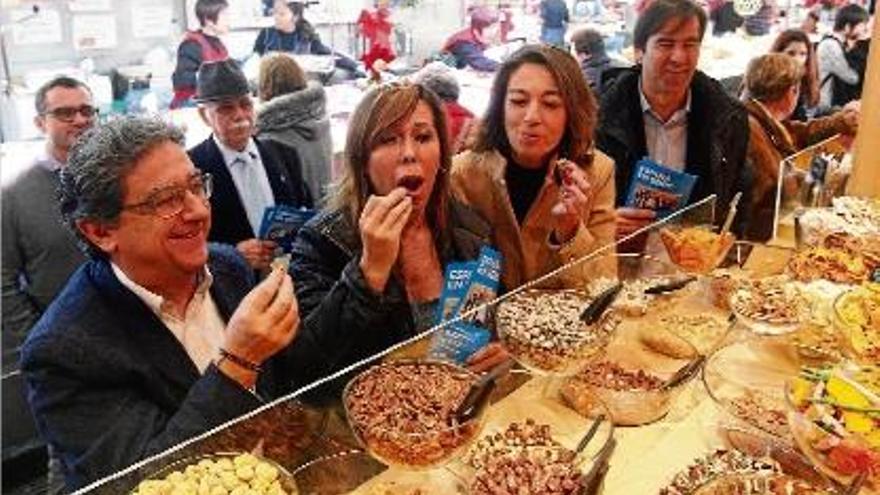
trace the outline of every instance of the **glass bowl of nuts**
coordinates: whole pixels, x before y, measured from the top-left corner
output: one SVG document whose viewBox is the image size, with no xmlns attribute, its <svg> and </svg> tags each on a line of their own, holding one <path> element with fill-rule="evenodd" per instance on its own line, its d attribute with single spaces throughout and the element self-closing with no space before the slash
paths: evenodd
<svg viewBox="0 0 880 495">
<path fill-rule="evenodd" d="M 699 372 L 704 359 L 688 341 L 670 333 L 652 337 L 649 341 L 633 338 L 624 333 L 603 351 L 595 356 L 575 375 L 567 379 L 561 390 L 564 401 L 576 411 L 583 414 L 593 408 L 593 402 L 596 398 L 607 406 L 616 425 L 641 425 L 659 420 L 668 413 L 676 397 Z"/>
<path fill-rule="evenodd" d="M 478 378 L 476 374 L 448 362 L 434 361 L 399 360 L 382 363 L 359 374 L 347 384 L 343 393 L 343 400 L 349 424 L 356 438 L 372 456 L 384 464 L 412 469 L 430 469 L 442 465 L 465 449 L 479 433 L 486 408 L 473 418 L 463 423 L 457 423 L 456 410 Z"/>
<path fill-rule="evenodd" d="M 157 495 L 169 493 L 249 493 L 271 495 L 294 495 L 298 493 L 297 487 L 292 475 L 276 462 L 247 453 L 217 453 L 186 458 L 173 463 L 158 471 L 142 482 L 132 491 L 132 495 Z"/>
<path fill-rule="evenodd" d="M 777 336 L 789 334 L 799 329 L 802 323 L 809 313 L 808 303 L 801 293 L 799 288 L 785 276 L 773 276 L 743 282 L 731 296 L 730 305 L 734 314 L 740 322 L 753 333 L 764 336 Z"/>
<path fill-rule="evenodd" d="M 581 320 L 581 314 L 592 300 L 584 291 L 570 289 L 558 290 L 529 289 L 516 294 L 499 304 L 495 321 L 499 338 L 513 358 L 533 374 L 542 375 L 568 376 L 576 372 L 592 356 L 601 350 L 609 342 L 619 320 L 612 311 L 607 312 L 596 324 L 588 325 Z"/>
<path fill-rule="evenodd" d="M 613 425 L 610 421 L 610 412 L 598 401 L 594 421 L 576 422 L 556 422 L 545 419 L 537 421 L 530 417 L 522 421 L 514 421 L 487 434 L 474 443 L 462 460 L 466 467 L 467 493 L 474 495 L 488 495 L 518 493 L 524 487 L 528 487 L 528 493 L 550 493 L 569 494 L 582 493 L 589 481 L 588 474 L 606 452 L 613 437 Z M 586 446 L 578 453 L 577 445 L 585 436 L 589 436 Z"/>
<path fill-rule="evenodd" d="M 722 426 L 746 431 L 769 441 L 783 441 L 791 444 L 785 405 L 784 385 L 787 380 L 799 373 L 800 359 L 795 347 L 768 338 L 755 341 L 731 343 L 715 352 L 708 360 L 702 371 L 702 380 L 709 395 L 725 417 Z"/>
</svg>

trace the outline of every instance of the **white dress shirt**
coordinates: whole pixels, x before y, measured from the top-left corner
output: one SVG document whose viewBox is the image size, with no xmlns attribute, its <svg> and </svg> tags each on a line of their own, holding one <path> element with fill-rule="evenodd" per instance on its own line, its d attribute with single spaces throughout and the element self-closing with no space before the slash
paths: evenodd
<svg viewBox="0 0 880 495">
<path fill-rule="evenodd" d="M 150 310 L 162 321 L 182 345 L 200 373 L 204 373 L 210 363 L 219 357 L 219 350 L 222 345 L 226 326 L 214 302 L 209 290 L 213 280 L 207 266 L 202 274 L 197 289 L 185 311 L 184 320 L 180 319 L 171 312 L 170 304 L 161 296 L 154 293 L 133 281 L 115 264 L 111 263 L 112 270 L 122 285 L 130 290 L 147 305 Z"/>
<path fill-rule="evenodd" d="M 642 90 L 640 81 L 639 86 L 639 94 L 644 123 L 647 149 L 649 157 L 656 162 L 665 166 L 682 172 L 686 168 L 688 116 L 691 106 L 691 93 L 689 89 L 685 106 L 672 114 L 669 119 L 664 122 L 651 107 Z"/>
<path fill-rule="evenodd" d="M 220 150 L 246 212 L 247 217 L 255 235 L 258 236 L 261 222 L 266 208 L 275 206 L 275 200 L 266 171 L 253 138 L 251 138 L 243 151 L 236 151 L 227 147 L 214 136 L 212 137 Z"/>
</svg>

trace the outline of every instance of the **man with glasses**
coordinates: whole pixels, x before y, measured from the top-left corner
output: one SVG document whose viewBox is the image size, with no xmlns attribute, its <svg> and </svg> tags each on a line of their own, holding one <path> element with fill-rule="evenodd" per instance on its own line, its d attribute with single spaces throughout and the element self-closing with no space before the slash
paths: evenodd
<svg viewBox="0 0 880 495">
<path fill-rule="evenodd" d="M 51 79 L 38 90 L 35 101 L 36 111 L 35 124 L 46 136 L 44 150 L 29 167 L 2 191 L 2 339 L 4 354 L 16 353 L 25 336 L 73 272 L 84 260 L 72 236 L 61 224 L 56 195 L 58 184 L 58 172 L 66 162 L 71 144 L 94 123 L 97 110 L 94 106 L 89 88 L 78 80 L 64 76 Z"/>
<path fill-rule="evenodd" d="M 183 133 L 158 120 L 123 118 L 93 128 L 76 145 L 61 176 L 60 196 L 63 221 L 77 236 L 90 258 L 74 275 L 31 332 L 22 350 L 22 369 L 28 389 L 28 399 L 41 434 L 61 461 L 68 489 L 75 489 L 255 409 L 262 403 L 261 397 L 272 398 L 288 392 L 301 360 L 290 355 L 300 317 L 291 279 L 280 267 L 254 288 L 253 272 L 232 247 L 206 243 L 212 219 L 209 202 L 212 192 L 212 177 L 195 168 L 183 149 Z"/>
<path fill-rule="evenodd" d="M 312 195 L 302 177 L 302 166 L 296 150 L 276 141 L 254 139 L 255 114 L 246 77 L 233 60 L 201 64 L 199 71 L 197 94 L 200 115 L 213 131 L 212 135 L 189 151 L 193 163 L 200 169 L 213 175 L 215 182 L 215 193 L 211 200 L 215 220 L 209 235 L 209 241 L 235 245 L 255 270 L 266 270 L 273 258 L 276 245 L 271 241 L 258 239 L 260 225 L 266 208 L 280 204 L 296 207 L 313 207 Z"/>
</svg>

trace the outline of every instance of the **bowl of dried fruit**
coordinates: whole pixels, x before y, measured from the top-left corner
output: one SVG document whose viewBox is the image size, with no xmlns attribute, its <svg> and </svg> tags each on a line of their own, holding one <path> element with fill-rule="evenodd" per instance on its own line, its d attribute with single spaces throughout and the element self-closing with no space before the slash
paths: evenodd
<svg viewBox="0 0 880 495">
<path fill-rule="evenodd" d="M 479 433 L 486 408 L 469 420 L 459 423 L 456 411 L 479 376 L 449 362 L 401 360 L 387 362 L 373 367 L 359 374 L 347 384 L 343 393 L 343 401 L 349 424 L 356 438 L 373 457 L 386 465 L 417 469 L 428 469 L 440 466 L 464 450 Z"/>
<path fill-rule="evenodd" d="M 867 473 L 866 482 L 860 493 L 877 493 L 880 488 L 880 368 L 845 362 L 832 367 L 818 368 L 803 368 L 799 376 L 789 381 L 785 389 L 789 425 L 796 444 L 807 458 L 824 474 L 847 486 L 858 476 Z"/>
<path fill-rule="evenodd" d="M 598 459 L 608 454 L 607 449 L 613 437 L 613 424 L 608 420 L 610 412 L 597 403 L 597 419 L 583 424 L 553 425 L 543 424 L 530 418 L 512 423 L 487 434 L 475 442 L 463 458 L 464 463 L 467 467 L 468 493 L 472 495 L 495 495 L 519 493 L 524 489 L 529 493 L 554 494 L 580 494 L 590 483 L 590 474 Z M 588 432 L 593 432 L 584 450 L 576 454 L 576 446 Z"/>
<path fill-rule="evenodd" d="M 784 276 L 774 276 L 743 282 L 731 296 L 730 306 L 736 318 L 755 334 L 766 336 L 775 336 L 784 335 L 796 331 L 809 314 L 808 304 L 797 285 Z"/>
<path fill-rule="evenodd" d="M 866 283 L 839 295 L 833 305 L 834 323 L 839 332 L 848 355 L 857 361 L 872 364 L 880 364 L 880 283 Z"/>
<path fill-rule="evenodd" d="M 640 425 L 657 421 L 668 413 L 676 397 L 692 379 L 698 375 L 703 359 L 689 342 L 671 333 L 665 333 L 660 336 L 652 335 L 650 339 L 618 339 L 603 352 L 595 356 L 575 375 L 567 379 L 561 390 L 563 398 L 568 405 L 581 414 L 594 409 L 593 402 L 597 399 L 607 406 L 616 425 Z"/>
<path fill-rule="evenodd" d="M 580 315 L 592 300 L 583 290 L 549 290 L 531 289 L 516 294 L 499 304 L 496 316 L 496 326 L 500 340 L 516 361 L 534 374 L 567 376 L 573 374 L 592 356 L 598 352 L 608 343 L 619 321 L 613 311 L 608 311 L 594 324 L 590 325 L 583 322 Z"/>
<path fill-rule="evenodd" d="M 677 266 L 688 273 L 699 274 L 705 274 L 718 267 L 724 259 L 736 240 L 734 235 L 728 232 L 723 235 L 714 232 L 714 226 L 694 226 L 692 227 L 668 227 L 660 229 L 660 237 L 671 261 Z"/>
<path fill-rule="evenodd" d="M 131 495 L 159 495 L 175 493 L 240 493 L 274 495 L 294 495 L 298 493 L 296 484 L 292 475 L 276 462 L 248 453 L 218 453 L 187 458 L 173 463 L 158 471 L 139 484 Z"/>
</svg>

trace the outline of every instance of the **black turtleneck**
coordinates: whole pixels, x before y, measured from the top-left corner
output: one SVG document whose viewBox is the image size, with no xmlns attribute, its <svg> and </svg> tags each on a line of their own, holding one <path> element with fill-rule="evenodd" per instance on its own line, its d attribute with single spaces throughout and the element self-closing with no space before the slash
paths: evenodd
<svg viewBox="0 0 880 495">
<path fill-rule="evenodd" d="M 538 169 L 532 169 L 526 168 L 509 159 L 505 172 L 505 179 L 508 193 L 517 221 L 521 225 L 532 204 L 535 200 L 543 185 L 547 171 L 547 165 Z"/>
</svg>

